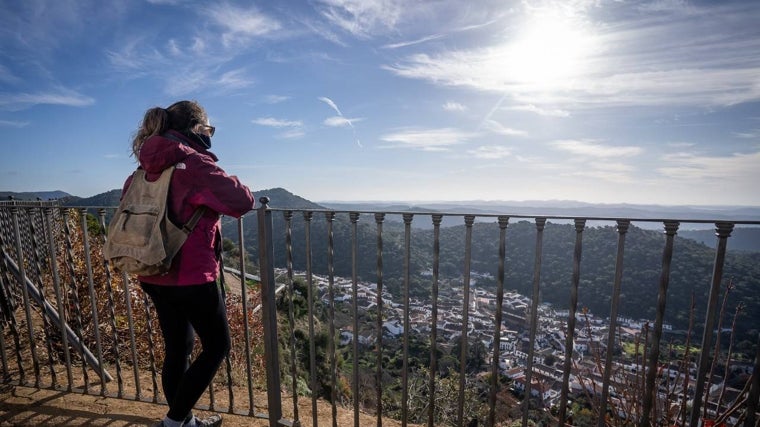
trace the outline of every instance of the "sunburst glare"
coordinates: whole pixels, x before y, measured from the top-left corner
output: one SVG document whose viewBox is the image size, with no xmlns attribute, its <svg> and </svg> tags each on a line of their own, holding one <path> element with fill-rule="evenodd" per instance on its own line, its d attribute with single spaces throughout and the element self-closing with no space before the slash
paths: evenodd
<svg viewBox="0 0 760 427">
<path fill-rule="evenodd" d="M 542 10 L 531 15 L 519 28 L 512 38 L 503 45 L 503 61 L 500 65 L 503 69 L 506 78 L 510 83 L 522 85 L 532 90 L 546 91 L 565 87 L 572 84 L 573 80 L 583 75 L 587 70 L 584 64 L 592 52 L 595 44 L 591 33 L 582 20 L 575 16 L 557 11 Z"/>
</svg>

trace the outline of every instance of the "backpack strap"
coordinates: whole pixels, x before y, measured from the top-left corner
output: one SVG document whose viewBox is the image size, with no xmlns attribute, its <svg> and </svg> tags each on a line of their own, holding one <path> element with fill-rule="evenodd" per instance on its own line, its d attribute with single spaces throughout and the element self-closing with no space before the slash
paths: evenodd
<svg viewBox="0 0 760 427">
<path fill-rule="evenodd" d="M 182 227 L 185 232 L 189 234 L 195 227 L 202 216 L 205 212 L 207 206 L 199 206 L 195 211 L 193 215 Z"/>
</svg>

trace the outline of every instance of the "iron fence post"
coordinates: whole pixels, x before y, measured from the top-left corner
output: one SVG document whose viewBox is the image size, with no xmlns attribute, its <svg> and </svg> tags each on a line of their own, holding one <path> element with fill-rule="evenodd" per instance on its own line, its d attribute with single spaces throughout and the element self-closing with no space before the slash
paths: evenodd
<svg viewBox="0 0 760 427">
<path fill-rule="evenodd" d="M 269 418 L 269 426 L 274 427 L 279 426 L 282 415 L 280 384 L 280 377 L 276 307 L 276 288 L 274 272 L 274 252 L 272 235 L 273 229 L 272 214 L 268 207 L 269 197 L 263 197 L 259 200 L 262 205 L 258 208 L 257 217 L 258 221 L 259 273 L 261 284 L 262 311 L 264 335 L 264 348 L 266 364 L 267 390 Z"/>
</svg>

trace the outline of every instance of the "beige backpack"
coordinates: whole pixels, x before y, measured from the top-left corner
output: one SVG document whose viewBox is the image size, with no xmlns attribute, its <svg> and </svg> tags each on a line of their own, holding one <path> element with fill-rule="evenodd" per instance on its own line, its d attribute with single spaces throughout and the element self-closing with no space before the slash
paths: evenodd
<svg viewBox="0 0 760 427">
<path fill-rule="evenodd" d="M 171 166 L 163 171 L 160 178 L 153 182 L 146 181 L 144 169 L 137 169 L 133 174 L 132 182 L 124 195 L 114 216 L 109 223 L 106 243 L 103 250 L 105 257 L 116 270 L 138 275 L 147 276 L 164 274 L 169 271 L 173 258 L 179 251 L 189 234 L 194 228 L 205 210 L 205 206 L 198 207 L 188 222 L 182 227 L 177 226 L 168 218 L 167 201 L 170 183 L 175 167 Z"/>
</svg>

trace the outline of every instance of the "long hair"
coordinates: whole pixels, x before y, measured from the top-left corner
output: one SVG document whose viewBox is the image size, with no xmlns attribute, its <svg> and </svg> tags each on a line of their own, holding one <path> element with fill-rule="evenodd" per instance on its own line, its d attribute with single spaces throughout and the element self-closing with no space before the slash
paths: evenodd
<svg viewBox="0 0 760 427">
<path fill-rule="evenodd" d="M 149 137 L 156 135 L 160 135 L 171 129 L 185 134 L 189 133 L 194 126 L 199 123 L 206 123 L 207 116 L 205 111 L 198 102 L 185 100 L 176 102 L 167 108 L 155 107 L 148 109 L 145 114 L 141 124 L 136 133 L 132 141 L 132 153 L 135 158 L 139 158 L 139 152 L 142 145 Z"/>
</svg>

